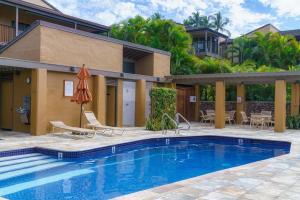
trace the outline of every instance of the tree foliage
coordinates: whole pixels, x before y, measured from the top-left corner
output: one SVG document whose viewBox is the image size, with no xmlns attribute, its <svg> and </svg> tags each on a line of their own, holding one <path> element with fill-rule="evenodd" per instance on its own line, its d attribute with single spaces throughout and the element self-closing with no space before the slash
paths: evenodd
<svg viewBox="0 0 300 200">
<path fill-rule="evenodd" d="M 222 32 L 228 34 L 228 36 L 230 36 L 230 32 L 226 27 L 230 22 L 229 18 L 224 18 L 220 12 L 217 13 L 213 15 L 205 16 L 207 15 L 201 15 L 198 10 L 197 12 L 193 12 L 188 18 L 189 19 L 184 20 L 184 25 L 193 27 L 202 28 L 211 28 L 214 30 Z"/>
<path fill-rule="evenodd" d="M 239 61 L 239 64 L 241 64 L 248 60 L 252 60 L 257 66 L 269 66 L 269 70 L 273 71 L 272 67 L 273 68 L 280 68 L 285 70 L 294 69 L 296 68 L 292 66 L 296 66 L 300 64 L 300 46 L 296 39 L 292 36 L 284 36 L 278 33 L 270 33 L 264 34 L 257 32 L 255 36 L 250 38 L 245 36 L 235 39 L 232 46 L 230 47 L 228 51 L 237 57 Z"/>
<path fill-rule="evenodd" d="M 222 12 L 219 12 L 215 14 L 210 16 L 212 28 L 217 31 L 220 32 L 226 33 L 229 37 L 231 34 L 229 30 L 225 28 L 230 22 L 229 18 L 224 18 L 221 13 Z"/>
<path fill-rule="evenodd" d="M 184 20 L 184 25 L 198 28 L 212 28 L 212 24 L 211 23 L 210 18 L 209 16 L 201 15 L 198 10 L 197 12 L 194 12 L 188 17 L 189 18 Z"/>
<path fill-rule="evenodd" d="M 115 38 L 123 40 L 148 46 L 170 52 L 171 54 L 171 70 L 172 74 L 189 74 L 193 73 L 193 59 L 190 54 L 192 51 L 192 39 L 183 26 L 177 24 L 171 20 L 165 20 L 162 16 L 158 14 L 154 14 L 151 18 L 145 19 L 141 16 L 137 16 L 121 22 L 112 26 L 111 31 L 111 36 Z"/>
</svg>

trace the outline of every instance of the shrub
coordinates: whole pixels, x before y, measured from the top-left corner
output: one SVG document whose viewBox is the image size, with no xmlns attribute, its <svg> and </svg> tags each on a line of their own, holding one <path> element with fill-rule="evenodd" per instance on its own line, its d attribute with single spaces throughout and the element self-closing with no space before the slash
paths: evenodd
<svg viewBox="0 0 300 200">
<path fill-rule="evenodd" d="M 146 129 L 155 131 L 162 130 L 162 128 L 161 123 L 163 114 L 166 113 L 172 118 L 174 119 L 176 112 L 176 90 L 174 89 L 159 87 L 155 87 L 150 91 L 151 105 L 151 112 L 150 117 L 147 121 L 146 125 Z M 166 120 L 166 128 L 170 129 L 175 128 L 173 123 L 172 123 L 168 120 Z"/>
<path fill-rule="evenodd" d="M 290 129 L 300 129 L 300 115 L 296 116 L 288 116 L 286 119 L 286 124 L 289 130 Z"/>
<path fill-rule="evenodd" d="M 217 59 L 209 57 L 206 57 L 202 59 L 194 59 L 195 65 L 196 70 L 197 68 L 197 73 L 209 74 L 212 73 L 231 73 L 231 65 L 229 61 L 224 59 Z"/>
</svg>

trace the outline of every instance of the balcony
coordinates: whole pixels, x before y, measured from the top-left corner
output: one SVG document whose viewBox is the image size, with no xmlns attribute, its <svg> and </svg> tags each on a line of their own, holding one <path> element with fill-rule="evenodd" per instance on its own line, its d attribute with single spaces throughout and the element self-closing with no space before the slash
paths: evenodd
<svg viewBox="0 0 300 200">
<path fill-rule="evenodd" d="M 204 57 L 206 56 L 218 58 L 220 57 L 219 46 L 219 37 L 213 35 L 209 35 L 205 34 L 205 36 L 199 35 L 194 35 L 193 38 L 193 44 L 192 44 L 195 54 L 200 57 Z"/>
<path fill-rule="evenodd" d="M 205 46 L 206 45 L 193 45 L 194 51 L 197 56 L 202 57 L 208 56 L 209 57 L 219 58 L 221 57 L 218 50 L 218 46 L 217 45 L 213 46 L 213 48 L 211 49 L 209 44 L 208 44 L 206 49 Z"/>
<path fill-rule="evenodd" d="M 10 41 L 15 38 L 16 32 L 15 34 L 15 29 L 13 27 L 1 24 L 0 25 L 0 45 L 4 45 L 8 43 Z"/>
</svg>

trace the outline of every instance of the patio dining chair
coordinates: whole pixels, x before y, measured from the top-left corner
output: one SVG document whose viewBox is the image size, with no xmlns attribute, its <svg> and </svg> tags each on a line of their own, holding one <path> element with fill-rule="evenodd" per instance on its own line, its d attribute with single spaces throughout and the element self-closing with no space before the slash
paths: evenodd
<svg viewBox="0 0 300 200">
<path fill-rule="evenodd" d="M 257 114 L 251 114 L 250 121 L 250 127 L 254 126 L 257 127 L 261 127 L 261 129 L 263 129 L 265 125 L 265 122 L 263 117 Z"/>
<path fill-rule="evenodd" d="M 264 122 L 266 126 L 272 126 L 272 112 L 270 111 L 263 111 L 265 110 L 261 111 L 261 114 L 265 116 L 266 116 L 268 117 L 264 117 Z"/>
<path fill-rule="evenodd" d="M 210 115 L 205 115 L 203 111 L 201 109 L 200 112 L 200 122 L 203 123 L 209 122 L 211 124 L 214 120 L 214 116 Z"/>
<path fill-rule="evenodd" d="M 235 124 L 235 117 L 236 111 L 233 110 L 228 112 L 229 114 L 230 122 L 234 122 L 232 123 Z"/>
<path fill-rule="evenodd" d="M 251 123 L 250 122 L 250 119 L 246 114 L 244 111 L 241 111 L 240 113 L 242 117 L 241 125 L 242 123 L 242 125 L 247 124 Z"/>
</svg>

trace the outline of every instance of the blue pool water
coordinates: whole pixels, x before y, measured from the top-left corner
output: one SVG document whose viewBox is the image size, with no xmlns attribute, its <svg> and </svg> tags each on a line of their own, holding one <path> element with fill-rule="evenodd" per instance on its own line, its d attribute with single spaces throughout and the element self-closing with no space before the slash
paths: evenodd
<svg viewBox="0 0 300 200">
<path fill-rule="evenodd" d="M 245 139 L 225 137 L 208 136 L 201 136 L 197 137 L 191 137 L 163 139 L 151 139 L 122 145 L 112 148 L 110 152 L 94 152 L 90 154 L 86 154 L 85 158 L 72 158 L 58 159 L 55 157 L 38 153 L 34 153 L 7 157 L 0 157 L 0 196 L 13 200 L 59 200 L 63 199 L 78 200 L 98 200 L 107 199 L 170 183 L 224 169 L 241 165 L 289 153 L 290 143 L 284 142 Z"/>
</svg>

